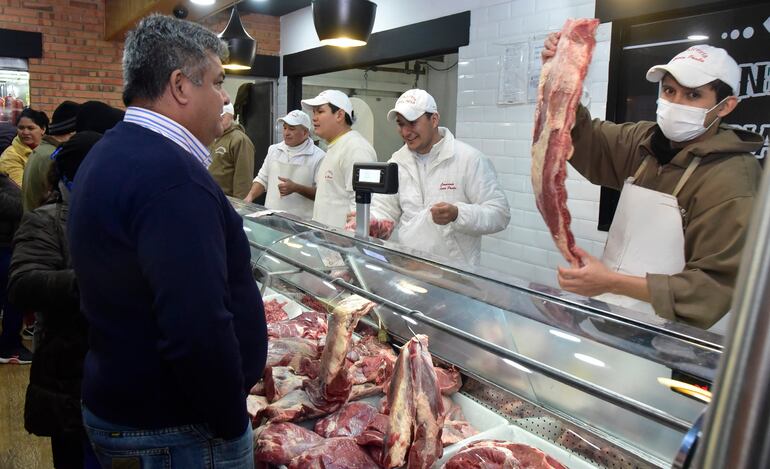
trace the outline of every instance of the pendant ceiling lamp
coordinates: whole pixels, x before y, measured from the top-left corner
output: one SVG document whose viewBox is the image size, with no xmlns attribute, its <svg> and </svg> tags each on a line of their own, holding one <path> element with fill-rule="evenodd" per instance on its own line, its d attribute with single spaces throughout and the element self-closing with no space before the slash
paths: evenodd
<svg viewBox="0 0 770 469">
<path fill-rule="evenodd" d="M 256 53 L 256 42 L 245 30 L 243 26 L 236 6 L 234 6 L 228 23 L 226 28 L 217 36 L 228 44 L 229 58 L 227 62 L 223 65 L 225 69 L 234 70 L 246 70 L 250 69 Z"/>
<path fill-rule="evenodd" d="M 365 45 L 369 38 L 374 24 L 377 5 L 373 2 L 368 0 L 312 0 L 312 9 L 315 28 L 322 45 L 330 45 L 340 47 L 355 47 Z"/>
</svg>

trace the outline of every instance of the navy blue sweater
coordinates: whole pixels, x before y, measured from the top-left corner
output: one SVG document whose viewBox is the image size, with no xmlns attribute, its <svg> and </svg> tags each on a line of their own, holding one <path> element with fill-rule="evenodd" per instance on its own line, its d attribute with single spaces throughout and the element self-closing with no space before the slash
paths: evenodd
<svg viewBox="0 0 770 469">
<path fill-rule="evenodd" d="M 261 377 L 266 357 L 267 339 L 263 305 L 250 270 L 250 249 L 239 217 L 204 167 L 181 147 L 161 135 L 134 124 L 121 122 L 97 143 L 79 168 L 72 195 L 68 231 L 74 269 L 79 282 L 82 309 L 90 324 L 90 348 L 84 364 L 83 402 L 94 414 L 113 423 L 147 429 L 189 424 L 207 424 L 217 437 L 230 438 L 241 435 L 248 425 L 245 398 L 249 388 Z"/>
</svg>

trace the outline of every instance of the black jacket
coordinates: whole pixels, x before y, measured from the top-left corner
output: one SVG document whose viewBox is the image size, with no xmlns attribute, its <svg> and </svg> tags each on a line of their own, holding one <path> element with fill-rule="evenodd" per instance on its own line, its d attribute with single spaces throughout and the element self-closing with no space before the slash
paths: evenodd
<svg viewBox="0 0 770 469">
<path fill-rule="evenodd" d="M 21 309 L 37 311 L 42 329 L 33 357 L 25 405 L 25 426 L 28 431 L 41 436 L 82 431 L 80 402 L 83 361 L 88 348 L 88 326 L 79 308 L 79 296 L 76 278 L 70 264 L 66 233 L 68 206 L 57 194 L 55 199 L 33 211 L 25 213 L 14 239 L 14 249 L 10 266 L 8 292 L 10 301 Z"/>
<path fill-rule="evenodd" d="M 23 213 L 20 188 L 9 178 L 7 174 L 0 174 L 0 247 L 7 247 L 11 246 L 13 237 Z"/>
</svg>

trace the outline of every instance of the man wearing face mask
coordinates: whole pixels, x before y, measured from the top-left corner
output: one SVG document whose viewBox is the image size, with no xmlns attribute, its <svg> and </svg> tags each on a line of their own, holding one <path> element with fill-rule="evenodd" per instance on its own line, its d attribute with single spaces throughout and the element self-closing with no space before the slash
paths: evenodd
<svg viewBox="0 0 770 469">
<path fill-rule="evenodd" d="M 734 285 L 754 198 L 758 190 L 761 169 L 753 153 L 764 144 L 760 135 L 723 125 L 721 121 L 737 107 L 741 73 L 739 65 L 722 49 L 700 44 L 678 54 L 667 64 L 652 67 L 645 76 L 651 82 L 660 84 L 656 123 L 617 124 L 590 118 L 588 111 L 580 105 L 572 134 L 574 153 L 569 163 L 592 183 L 623 190 L 601 261 L 582 251 L 582 267 L 559 268 L 558 278 L 561 288 L 587 296 L 596 296 L 605 301 L 703 328 L 711 328 L 718 322 L 715 332 L 723 332 L 726 321 L 720 321 L 730 308 Z M 544 62 L 553 55 L 558 35 L 554 34 L 547 39 L 543 57 Z"/>
</svg>

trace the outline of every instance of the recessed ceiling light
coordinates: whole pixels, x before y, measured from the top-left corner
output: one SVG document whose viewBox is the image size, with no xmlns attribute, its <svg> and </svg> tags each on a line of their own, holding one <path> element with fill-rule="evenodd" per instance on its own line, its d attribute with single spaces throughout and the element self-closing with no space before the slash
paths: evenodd
<svg viewBox="0 0 770 469">
<path fill-rule="evenodd" d="M 709 38 L 709 36 L 705 35 L 700 35 L 696 34 L 694 35 L 689 35 L 688 38 L 690 40 L 697 41 L 704 40 L 708 40 Z"/>
<path fill-rule="evenodd" d="M 215 0 L 191 0 L 191 3 L 199 5 L 213 5 L 215 2 Z"/>
</svg>

